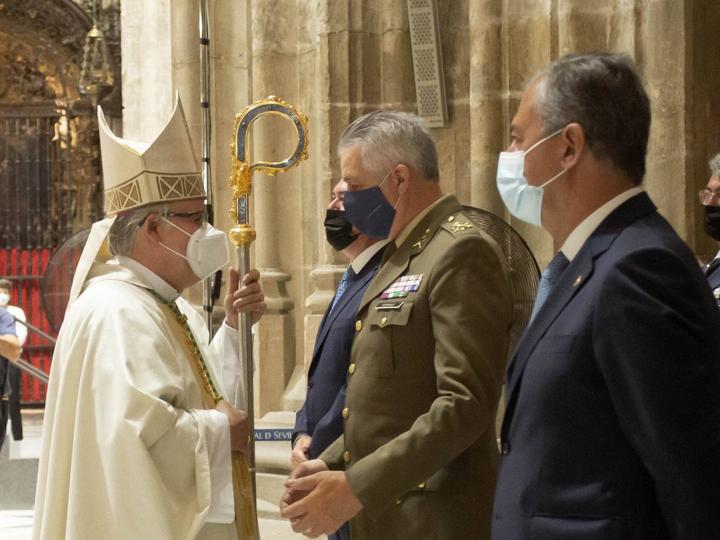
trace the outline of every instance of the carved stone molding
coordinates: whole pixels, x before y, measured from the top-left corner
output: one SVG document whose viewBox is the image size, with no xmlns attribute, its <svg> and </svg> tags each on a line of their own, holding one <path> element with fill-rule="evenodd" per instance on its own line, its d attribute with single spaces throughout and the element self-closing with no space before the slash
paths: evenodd
<svg viewBox="0 0 720 540">
<path fill-rule="evenodd" d="M 85 36 L 92 23 L 89 14 L 78 4 L 69 0 L 7 0 L 0 3 L 0 17 L 10 19 L 29 29 L 34 30 L 46 36 L 52 41 L 67 47 L 76 53 L 82 52 Z"/>
</svg>

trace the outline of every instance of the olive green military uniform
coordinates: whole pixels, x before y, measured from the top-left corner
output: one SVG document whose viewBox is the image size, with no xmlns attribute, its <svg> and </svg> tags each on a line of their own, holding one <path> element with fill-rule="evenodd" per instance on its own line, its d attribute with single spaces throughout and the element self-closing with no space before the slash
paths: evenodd
<svg viewBox="0 0 720 540">
<path fill-rule="evenodd" d="M 492 240 L 465 217 L 455 196 L 444 196 L 421 218 L 394 253 L 390 244 L 378 273 L 369 285 L 359 307 L 349 369 L 343 435 L 319 457 L 332 469 L 345 469 L 351 489 L 365 507 L 351 522 L 352 540 L 429 539 L 464 540 L 488 539 L 497 461 L 495 418 L 507 355 L 508 332 L 511 322 L 511 297 L 499 249 Z"/>
</svg>

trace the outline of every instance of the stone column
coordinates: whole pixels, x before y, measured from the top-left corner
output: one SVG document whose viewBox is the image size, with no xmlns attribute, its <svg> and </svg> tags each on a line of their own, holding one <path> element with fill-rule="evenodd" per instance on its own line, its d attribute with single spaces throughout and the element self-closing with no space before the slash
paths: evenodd
<svg viewBox="0 0 720 540">
<path fill-rule="evenodd" d="M 691 144 L 688 138 L 686 97 L 689 89 L 685 84 L 688 73 L 687 50 L 689 38 L 684 24 L 687 2 L 637 0 L 640 18 L 637 25 L 638 39 L 636 56 L 640 62 L 652 108 L 652 123 L 647 165 L 645 185 L 660 210 L 682 237 L 687 237 L 698 204 L 697 197 L 687 189 L 686 165 L 685 161 L 687 148 Z"/>
<path fill-rule="evenodd" d="M 258 372 L 258 414 L 281 409 L 283 393 L 297 362 L 295 342 L 302 342 L 302 329 L 296 323 L 295 302 L 291 299 L 301 297 L 304 278 L 300 262 L 304 246 L 303 209 L 308 194 L 302 181 L 302 170 L 297 168 L 275 177 L 256 175 L 254 183 L 254 216 L 258 237 L 255 250 L 256 262 L 262 273 L 268 311 L 258 326 L 259 351 Z M 252 31 L 252 92 L 254 100 L 275 95 L 304 110 L 304 103 L 297 94 L 298 72 L 298 40 L 299 24 L 297 3 L 289 0 L 274 2 L 252 0 L 251 7 L 253 24 Z M 257 121 L 253 129 L 252 151 L 256 159 L 272 161 L 281 160 L 290 154 L 296 143 L 294 131 L 285 120 L 275 117 L 266 117 Z"/>
<path fill-rule="evenodd" d="M 506 105 L 507 97 L 502 59 L 502 6 L 500 0 L 482 2 L 471 2 L 469 8 L 469 24 L 472 29 L 481 27 L 482 31 L 470 33 L 469 38 L 469 141 L 471 169 L 470 174 L 470 203 L 474 206 L 482 208 L 506 219 L 509 216 L 497 192 L 495 178 L 498 154 L 507 144 L 510 114 Z"/>
<path fill-rule="evenodd" d="M 170 35 L 170 0 L 159 0 L 151 2 L 140 0 L 121 0 L 121 13 L 122 84 L 123 92 L 123 136 L 131 140 L 148 141 L 155 137 L 162 129 L 166 120 L 172 111 L 173 101 L 173 91 L 171 67 L 172 50 Z"/>
</svg>

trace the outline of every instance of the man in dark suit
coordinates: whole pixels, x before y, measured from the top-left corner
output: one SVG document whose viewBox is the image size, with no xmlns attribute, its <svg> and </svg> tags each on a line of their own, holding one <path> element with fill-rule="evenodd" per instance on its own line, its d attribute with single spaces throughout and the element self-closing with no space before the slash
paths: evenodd
<svg viewBox="0 0 720 540">
<path fill-rule="evenodd" d="M 293 467 L 309 459 L 315 459 L 343 433 L 343 410 L 345 399 L 345 389 L 352 343 L 355 335 L 355 317 L 359 303 L 368 284 L 376 272 L 387 241 L 381 241 L 361 233 L 351 225 L 345 216 L 343 201 L 347 186 L 346 180 L 340 180 L 333 189 L 333 198 L 327 210 L 325 221 L 326 237 L 331 246 L 345 256 L 350 263 L 330 304 L 319 327 L 308 375 L 308 386 L 306 399 L 301 409 L 297 412 L 293 441 L 292 461 Z M 340 540 L 347 540 L 349 536 L 347 523 L 329 538 Z"/>
<path fill-rule="evenodd" d="M 527 88 L 512 123 L 510 151 L 500 155 L 497 184 L 506 205 L 517 217 L 543 226 L 560 250 L 543 274 L 533 317 L 509 365 L 506 385 L 507 409 L 501 433 L 501 462 L 493 513 L 493 539 L 500 540 L 720 539 L 720 342 L 717 330 L 720 318 L 693 254 L 656 209 L 642 187 L 650 119 L 650 103 L 629 58 L 620 55 L 592 54 L 563 57 L 552 64 Z"/>
<path fill-rule="evenodd" d="M 720 244 L 720 154 L 718 154 L 709 161 L 709 166 L 711 170 L 711 175 L 707 183 L 706 187 L 699 192 L 700 201 L 703 206 L 704 214 L 704 228 L 707 235 Z M 705 276 L 712 290 L 717 303 L 720 307 L 720 250 L 713 260 L 709 263 L 705 269 Z"/>
</svg>

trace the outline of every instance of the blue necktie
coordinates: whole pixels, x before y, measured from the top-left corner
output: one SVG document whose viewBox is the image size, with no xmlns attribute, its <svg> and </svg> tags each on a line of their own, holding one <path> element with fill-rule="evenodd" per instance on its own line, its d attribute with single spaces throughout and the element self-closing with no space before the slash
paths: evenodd
<svg viewBox="0 0 720 540">
<path fill-rule="evenodd" d="M 331 312 L 333 311 L 340 299 L 346 291 L 350 284 L 356 279 L 357 275 L 352 268 L 353 267 L 349 265 L 342 277 L 335 295 L 330 311 Z"/>
<path fill-rule="evenodd" d="M 541 307 L 548 297 L 563 271 L 569 266 L 569 261 L 560 250 L 551 261 L 543 272 L 538 286 L 538 290 L 530 319 L 532 321 Z"/>
</svg>

